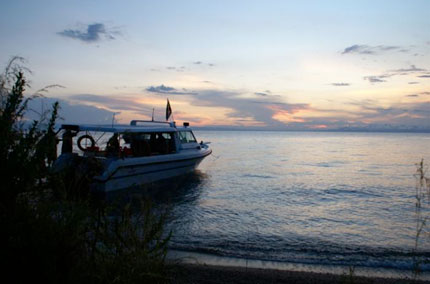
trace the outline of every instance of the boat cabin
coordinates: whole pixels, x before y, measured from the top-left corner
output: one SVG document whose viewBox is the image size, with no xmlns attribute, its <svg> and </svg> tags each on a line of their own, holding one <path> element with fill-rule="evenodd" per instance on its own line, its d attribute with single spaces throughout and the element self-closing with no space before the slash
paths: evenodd
<svg viewBox="0 0 430 284">
<path fill-rule="evenodd" d="M 184 127 L 176 127 L 175 123 L 150 121 L 133 120 L 129 125 L 120 125 L 109 127 L 104 126 L 82 125 L 62 125 L 60 130 L 62 139 L 61 154 L 66 153 L 77 153 L 86 156 L 93 156 L 102 158 L 129 157 L 141 157 L 171 154 L 176 153 L 182 150 L 200 148 L 192 131 L 189 127 L 189 123 L 184 123 Z"/>
</svg>

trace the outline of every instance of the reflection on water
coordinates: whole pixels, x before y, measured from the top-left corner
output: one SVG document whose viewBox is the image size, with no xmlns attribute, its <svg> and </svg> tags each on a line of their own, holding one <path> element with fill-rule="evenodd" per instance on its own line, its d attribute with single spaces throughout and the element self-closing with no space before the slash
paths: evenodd
<svg viewBox="0 0 430 284">
<path fill-rule="evenodd" d="M 118 203 L 120 206 L 134 201 L 135 200 L 150 200 L 157 206 L 166 206 L 173 207 L 185 203 L 191 206 L 197 199 L 204 186 L 207 179 L 207 175 L 199 170 L 195 170 L 195 171 L 182 176 L 173 178 L 147 185 L 136 186 L 136 187 L 118 191 L 108 193 L 106 196 L 107 201 Z"/>
<path fill-rule="evenodd" d="M 154 188 L 127 194 L 149 195 L 160 206 L 170 206 L 172 217 L 166 226 L 174 232 L 170 244 L 172 249 L 208 253 L 222 256 L 296 263 L 385 267 L 408 270 L 411 266 L 415 234 L 415 164 L 422 158 L 430 162 L 430 153 L 428 149 L 429 134 L 326 133 L 198 131 L 197 136 L 203 140 L 212 142 L 213 155 L 204 160 L 196 173 Z M 430 260 L 430 247 L 420 247 L 420 255 Z M 422 267 L 430 271 L 429 266 Z"/>
</svg>

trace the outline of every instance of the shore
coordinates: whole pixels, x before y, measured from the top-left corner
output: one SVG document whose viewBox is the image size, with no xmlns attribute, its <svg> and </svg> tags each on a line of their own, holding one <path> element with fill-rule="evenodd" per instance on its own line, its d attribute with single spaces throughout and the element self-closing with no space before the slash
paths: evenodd
<svg viewBox="0 0 430 284">
<path fill-rule="evenodd" d="M 307 284 L 314 283 L 325 284 L 338 283 L 371 284 L 369 283 L 388 284 L 421 283 L 430 283 L 430 281 L 413 281 L 412 279 L 386 278 L 355 276 L 354 274 L 347 274 L 339 275 L 335 274 L 279 270 L 273 269 L 249 268 L 242 267 L 220 266 L 197 264 L 188 264 L 183 263 L 172 266 L 169 272 L 171 283 L 183 284 L 188 283 L 202 283 L 206 284 L 225 283 L 287 283 Z"/>
</svg>

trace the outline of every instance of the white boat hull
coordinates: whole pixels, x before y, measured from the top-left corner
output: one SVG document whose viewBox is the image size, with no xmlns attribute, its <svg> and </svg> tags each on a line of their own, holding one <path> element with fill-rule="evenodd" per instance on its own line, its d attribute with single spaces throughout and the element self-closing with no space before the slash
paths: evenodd
<svg viewBox="0 0 430 284">
<path fill-rule="evenodd" d="M 97 189 L 106 192 L 110 192 L 122 189 L 134 187 L 159 181 L 175 177 L 191 172 L 199 165 L 202 160 L 212 152 L 210 149 L 204 148 L 198 151 L 181 151 L 181 153 L 161 156 L 119 159 L 111 163 L 107 170 L 100 176 L 95 178 L 95 185 Z"/>
</svg>

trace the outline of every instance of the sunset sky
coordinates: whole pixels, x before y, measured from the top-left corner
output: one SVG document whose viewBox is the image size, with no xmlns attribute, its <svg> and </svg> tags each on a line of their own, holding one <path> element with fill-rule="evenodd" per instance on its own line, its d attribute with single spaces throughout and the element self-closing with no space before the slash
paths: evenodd
<svg viewBox="0 0 430 284">
<path fill-rule="evenodd" d="M 156 109 L 156 119 L 163 119 L 166 99 L 170 100 L 175 121 L 189 121 L 196 126 L 225 126 L 234 127 L 249 126 L 270 129 L 337 129 L 341 128 L 430 129 L 430 1 L 154 1 L 107 1 L 103 0 L 69 1 L 15 1 L 3 1 L 0 22 L 1 45 L 0 50 L 2 67 L 13 56 L 22 56 L 27 60 L 26 64 L 32 71 L 29 94 L 47 85 L 58 84 L 65 87 L 52 89 L 46 95 L 45 104 L 60 98 L 63 119 L 68 122 L 86 123 L 101 123 L 110 121 L 114 111 L 119 122 L 126 123 L 131 119 L 150 118 L 152 108 Z"/>
</svg>

